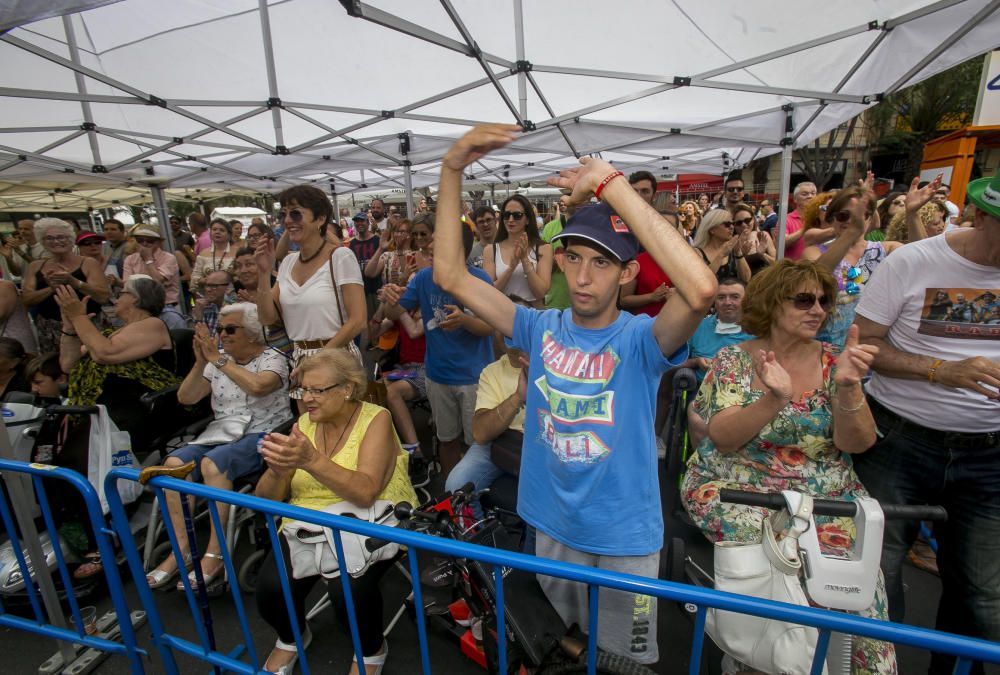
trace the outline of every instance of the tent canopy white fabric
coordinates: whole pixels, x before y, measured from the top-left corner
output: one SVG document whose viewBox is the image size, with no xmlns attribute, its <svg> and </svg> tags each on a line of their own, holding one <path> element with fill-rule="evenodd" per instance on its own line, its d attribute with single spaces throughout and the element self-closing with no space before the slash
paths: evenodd
<svg viewBox="0 0 1000 675">
<path fill-rule="evenodd" d="M 793 3 L 704 0 L 589 2 L 578 0 L 341 0 L 122 0 L 23 0 L 0 9 L 0 64 L 0 180 L 6 183 L 231 188 L 271 192 L 308 180 L 341 193 L 435 185 L 442 155 L 454 138 L 479 121 L 517 121 L 529 129 L 515 144 L 470 167 L 470 180 L 480 183 L 535 180 L 574 163 L 577 155 L 600 153 L 625 171 L 643 168 L 659 173 L 721 173 L 792 144 L 802 145 L 851 118 L 881 97 L 1000 45 L 1000 0 L 854 0 L 848 3 L 808 0 Z"/>
</svg>

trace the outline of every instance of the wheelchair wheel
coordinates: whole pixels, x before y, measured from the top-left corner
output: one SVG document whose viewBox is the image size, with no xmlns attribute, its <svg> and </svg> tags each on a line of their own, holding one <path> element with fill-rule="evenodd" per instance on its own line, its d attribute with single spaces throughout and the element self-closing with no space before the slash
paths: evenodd
<svg viewBox="0 0 1000 675">
<path fill-rule="evenodd" d="M 264 550 L 256 550 L 251 553 L 239 568 L 237 581 L 241 590 L 246 593 L 251 594 L 255 593 L 260 569 L 268 551 Z"/>
<path fill-rule="evenodd" d="M 596 672 L 601 675 L 654 675 L 654 671 L 626 657 L 609 653 L 599 652 L 596 661 Z M 544 675 L 569 675 L 587 673 L 587 667 L 586 658 L 582 663 L 561 663 L 546 667 L 540 673 Z"/>
</svg>

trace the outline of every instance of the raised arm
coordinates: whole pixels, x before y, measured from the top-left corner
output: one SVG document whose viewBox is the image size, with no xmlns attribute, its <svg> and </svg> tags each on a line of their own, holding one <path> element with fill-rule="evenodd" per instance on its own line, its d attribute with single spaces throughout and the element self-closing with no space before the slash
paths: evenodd
<svg viewBox="0 0 1000 675">
<path fill-rule="evenodd" d="M 658 315 L 653 327 L 655 337 L 663 353 L 669 355 L 684 345 L 693 333 L 714 299 L 717 288 L 715 276 L 674 227 L 641 198 L 621 174 L 605 184 L 601 196 L 625 222 L 646 250 L 674 284 L 675 293 Z M 571 199 L 572 203 L 584 203 L 589 200 L 598 186 L 616 172 L 613 166 L 598 158 L 582 157 L 580 168 L 562 171 L 559 178 L 550 178 L 547 182 L 558 187 L 572 189 Z"/>
<path fill-rule="evenodd" d="M 513 125 L 494 124 L 478 126 L 458 140 L 449 150 L 442 163 L 439 191 L 437 221 L 434 243 L 433 276 L 434 282 L 482 319 L 508 337 L 512 335 L 516 306 L 499 290 L 482 282 L 469 273 L 465 260 L 460 212 L 462 173 L 465 168 L 491 151 L 505 146 L 514 140 L 519 128 Z"/>
<path fill-rule="evenodd" d="M 920 180 L 919 176 L 914 178 L 911 182 L 910 188 L 905 198 L 905 222 L 907 229 L 907 242 L 915 242 L 927 237 L 927 233 L 919 214 L 920 209 L 932 199 L 943 180 L 943 174 L 939 174 L 923 188 L 918 188 Z"/>
</svg>

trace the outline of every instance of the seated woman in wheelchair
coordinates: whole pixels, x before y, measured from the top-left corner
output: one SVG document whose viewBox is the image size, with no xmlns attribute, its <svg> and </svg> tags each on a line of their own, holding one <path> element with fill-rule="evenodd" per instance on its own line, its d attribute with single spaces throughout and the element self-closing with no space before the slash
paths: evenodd
<svg viewBox="0 0 1000 675">
<path fill-rule="evenodd" d="M 288 436 L 275 433 L 266 436 L 260 450 L 268 467 L 257 485 L 256 496 L 319 510 L 343 501 L 366 508 L 379 499 L 415 502 L 416 497 L 408 476 L 407 458 L 393 429 L 391 417 L 384 408 L 362 401 L 368 383 L 363 369 L 347 350 L 324 349 L 302 361 L 299 370 L 301 387 L 292 393 L 303 401 L 306 410 Z M 261 615 L 276 631 L 279 637 L 264 667 L 269 672 L 292 673 L 297 656 L 293 631 L 283 597 L 275 555 L 282 554 L 286 570 L 291 570 L 288 545 L 282 536 L 280 552 L 272 551 L 261 566 L 255 598 Z M 374 563 L 362 576 L 349 579 L 367 673 L 380 672 L 388 650 L 383 638 L 383 604 L 379 583 L 391 564 L 390 559 Z M 305 626 L 304 602 L 320 576 L 288 578 L 298 625 Z M 328 593 L 346 632 L 348 624 L 340 580 L 328 584 Z M 303 633 L 303 645 L 312 638 L 307 629 Z"/>
<path fill-rule="evenodd" d="M 165 292 L 162 285 L 146 275 L 132 275 L 114 304 L 116 314 L 123 324 L 118 330 L 101 332 L 92 322 L 87 312 L 86 297 L 81 299 L 68 285 L 54 286 L 54 297 L 61 310 L 62 322 L 59 358 L 61 370 L 69 375 L 68 404 L 76 406 L 106 405 L 110 417 L 121 430 L 129 432 L 133 451 L 140 454 L 148 445 L 155 431 L 140 400 L 143 394 L 167 389 L 181 381 L 175 373 L 175 356 L 168 328 L 158 317 L 164 306 Z M 59 465 L 88 475 L 89 415 L 74 416 L 55 454 Z M 87 562 L 75 571 L 74 576 L 79 579 L 91 577 L 102 571 L 93 536 L 88 527 L 82 527 L 86 534 Z M 79 500 L 70 495 L 74 491 L 51 491 L 50 495 L 59 495 L 53 508 L 71 520 L 84 512 Z M 82 534 L 78 546 L 84 545 Z"/>
<path fill-rule="evenodd" d="M 273 349 L 266 348 L 263 330 L 258 318 L 256 304 L 238 303 L 222 308 L 216 328 L 223 350 L 220 354 L 216 336 L 210 335 L 203 323 L 197 326 L 194 341 L 195 364 L 178 389 L 177 398 L 181 404 L 192 405 L 210 395 L 214 418 L 206 430 L 190 444 L 170 454 L 164 462 L 169 466 L 179 466 L 191 461 L 196 462 L 196 468 L 189 478 L 225 490 L 231 490 L 235 480 L 259 471 L 262 464 L 257 450 L 258 442 L 264 433 L 290 420 L 292 416 L 287 396 L 288 362 L 284 355 Z M 210 539 L 202 556 L 202 572 L 207 585 L 224 576 L 224 566 L 218 534 L 213 527 Z M 187 555 L 188 546 L 179 494 L 169 491 L 165 493 L 171 521 L 181 549 Z M 169 557 L 146 576 L 151 588 L 165 587 L 179 571 L 174 556 Z M 217 506 L 221 522 L 226 521 L 230 505 L 218 501 Z"/>
<path fill-rule="evenodd" d="M 853 470 L 850 454 L 865 452 L 875 441 L 875 424 L 861 388 L 861 379 L 867 372 L 878 348 L 858 343 L 857 329 L 853 327 L 839 357 L 831 345 L 814 339 L 835 304 L 838 286 L 829 272 L 812 262 L 783 260 L 752 277 L 743 302 L 743 329 L 760 337 L 719 350 L 692 406 L 707 424 L 707 434 L 690 459 L 680 493 L 686 510 L 711 541 L 760 542 L 764 510 L 719 501 L 719 491 L 725 488 L 765 492 L 794 490 L 820 498 L 850 500 L 868 495 Z M 895 673 L 893 644 L 861 638 L 854 643 L 853 664 L 867 664 L 865 673 Z M 825 555 L 848 552 L 855 534 L 851 518 L 818 519 L 818 539 Z M 888 617 L 885 587 L 880 574 L 874 602 L 865 615 L 883 620 Z"/>
</svg>

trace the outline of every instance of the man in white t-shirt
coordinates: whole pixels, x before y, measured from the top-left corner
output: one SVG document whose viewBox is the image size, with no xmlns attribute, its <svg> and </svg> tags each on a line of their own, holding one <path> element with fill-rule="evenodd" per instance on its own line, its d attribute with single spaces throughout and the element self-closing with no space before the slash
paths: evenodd
<svg viewBox="0 0 1000 675">
<path fill-rule="evenodd" d="M 868 453 L 853 456 L 857 473 L 871 494 L 884 503 L 939 504 L 948 509 L 948 522 L 935 525 L 942 590 L 936 629 L 996 641 L 1000 640 L 1000 375 L 1000 323 L 990 323 L 1000 292 L 1000 174 L 968 184 L 968 195 L 975 207 L 974 226 L 906 245 L 882 263 L 868 281 L 856 313 L 862 341 L 880 346 L 867 392 L 880 439 Z M 899 622 L 905 613 L 901 567 L 919 529 L 919 522 L 893 520 L 886 523 L 882 564 L 888 593 L 890 617 Z M 934 653 L 930 673 L 950 673 L 955 658 Z M 951 312 L 960 301 L 971 306 L 971 311 Z"/>
<path fill-rule="evenodd" d="M 388 226 L 388 218 L 386 217 L 384 201 L 380 198 L 376 198 L 371 200 L 369 208 L 369 214 L 371 217 L 373 224 L 372 232 L 375 234 L 386 230 Z"/>
</svg>

